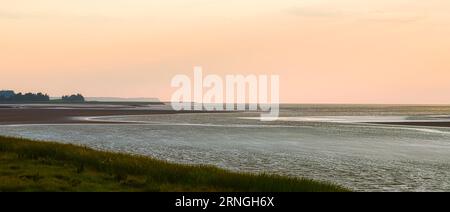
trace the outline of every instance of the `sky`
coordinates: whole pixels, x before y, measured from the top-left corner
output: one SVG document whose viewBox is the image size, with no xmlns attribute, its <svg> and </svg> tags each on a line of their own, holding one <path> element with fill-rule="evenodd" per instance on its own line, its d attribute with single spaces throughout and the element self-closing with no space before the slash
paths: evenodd
<svg viewBox="0 0 450 212">
<path fill-rule="evenodd" d="M 223 76 L 227 74 L 276 74 L 280 76 L 280 98 L 283 103 L 353 103 L 402 104 L 450 104 L 450 1 L 445 0 L 256 0 L 38 0 L 0 0 L 0 89 L 12 89 L 18 91 L 46 92 L 53 96 L 75 93 L 98 97 L 155 97 L 169 101 L 174 89 L 169 84 L 175 74 L 192 74 L 194 66 L 202 66 L 205 74 L 217 74 Z"/>
</svg>

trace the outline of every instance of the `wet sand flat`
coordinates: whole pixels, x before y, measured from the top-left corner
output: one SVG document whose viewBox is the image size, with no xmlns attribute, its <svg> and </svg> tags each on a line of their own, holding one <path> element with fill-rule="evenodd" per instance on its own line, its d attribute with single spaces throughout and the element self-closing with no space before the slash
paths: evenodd
<svg viewBox="0 0 450 212">
<path fill-rule="evenodd" d="M 71 119 L 74 117 L 104 116 L 125 115 L 139 115 L 162 114 L 172 114 L 179 113 L 175 111 L 161 110 L 116 110 L 118 109 L 110 110 L 88 109 L 0 109 L 0 124 L 47 124 L 70 123 L 95 123 L 95 121 L 87 121 Z"/>
<path fill-rule="evenodd" d="M 0 108 L 0 125 L 27 124 L 54 124 L 85 123 L 116 123 L 114 122 L 98 122 L 89 120 L 75 119 L 76 118 L 84 117 L 107 116 L 136 115 L 168 114 L 183 113 L 188 113 L 201 112 L 199 111 L 176 111 L 166 108 L 160 109 L 156 108 L 125 106 L 121 105 L 117 106 L 105 106 L 93 105 L 81 107 L 77 105 L 65 105 L 64 107 L 58 106 L 36 105 L 2 105 Z"/>
<path fill-rule="evenodd" d="M 368 122 L 371 124 L 391 125 L 412 126 L 416 126 L 429 127 L 450 127 L 450 122 L 435 122 L 429 121 L 431 122 Z"/>
</svg>

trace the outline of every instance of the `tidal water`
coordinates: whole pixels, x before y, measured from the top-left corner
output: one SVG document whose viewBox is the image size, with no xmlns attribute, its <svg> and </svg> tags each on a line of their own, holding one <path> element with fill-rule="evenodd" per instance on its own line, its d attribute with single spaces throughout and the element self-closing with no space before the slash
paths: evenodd
<svg viewBox="0 0 450 212">
<path fill-rule="evenodd" d="M 263 122 L 258 119 L 259 114 L 250 112 L 230 113 L 156 115 L 89 118 L 127 122 L 119 124 L 96 124 L 84 125 L 80 124 L 60 125 L 22 125 L 0 126 L 0 134 L 43 140 L 49 140 L 84 145 L 98 149 L 144 155 L 179 163 L 215 165 L 229 170 L 262 173 L 269 173 L 308 178 L 336 183 L 358 191 L 450 191 L 450 128 L 371 124 L 367 122 L 450 121 L 450 106 L 416 106 L 350 105 L 282 105 L 280 120 L 275 122 Z"/>
</svg>

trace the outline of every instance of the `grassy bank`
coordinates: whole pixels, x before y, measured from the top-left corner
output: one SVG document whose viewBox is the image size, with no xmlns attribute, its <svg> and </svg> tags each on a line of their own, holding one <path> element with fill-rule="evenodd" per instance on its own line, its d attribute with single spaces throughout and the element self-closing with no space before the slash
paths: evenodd
<svg viewBox="0 0 450 212">
<path fill-rule="evenodd" d="M 39 142 L 23 139 L 4 137 L 0 137 L 0 191 L 305 191 L 310 192 L 337 191 L 347 191 L 346 189 L 333 185 L 305 179 L 298 179 L 268 175 L 257 175 L 241 173 L 235 173 L 209 166 L 191 166 L 174 164 L 145 157 L 134 156 L 123 154 L 98 151 L 87 148 L 71 145 L 46 142 Z"/>
</svg>

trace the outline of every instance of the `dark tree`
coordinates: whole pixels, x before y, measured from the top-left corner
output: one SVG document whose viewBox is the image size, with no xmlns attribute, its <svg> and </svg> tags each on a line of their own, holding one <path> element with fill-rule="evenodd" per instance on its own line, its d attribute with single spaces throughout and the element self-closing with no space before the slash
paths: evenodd
<svg viewBox="0 0 450 212">
<path fill-rule="evenodd" d="M 46 94 L 40 93 L 35 94 L 33 93 L 28 93 L 24 94 L 20 93 L 14 94 L 16 93 L 11 93 L 13 94 L 4 95 L 0 95 L 0 101 L 3 102 L 46 102 L 50 101 L 50 97 Z"/>
<path fill-rule="evenodd" d="M 80 94 L 75 94 L 77 95 L 70 95 L 70 96 L 68 95 L 62 96 L 62 101 L 65 102 L 85 102 L 85 98 Z"/>
</svg>

